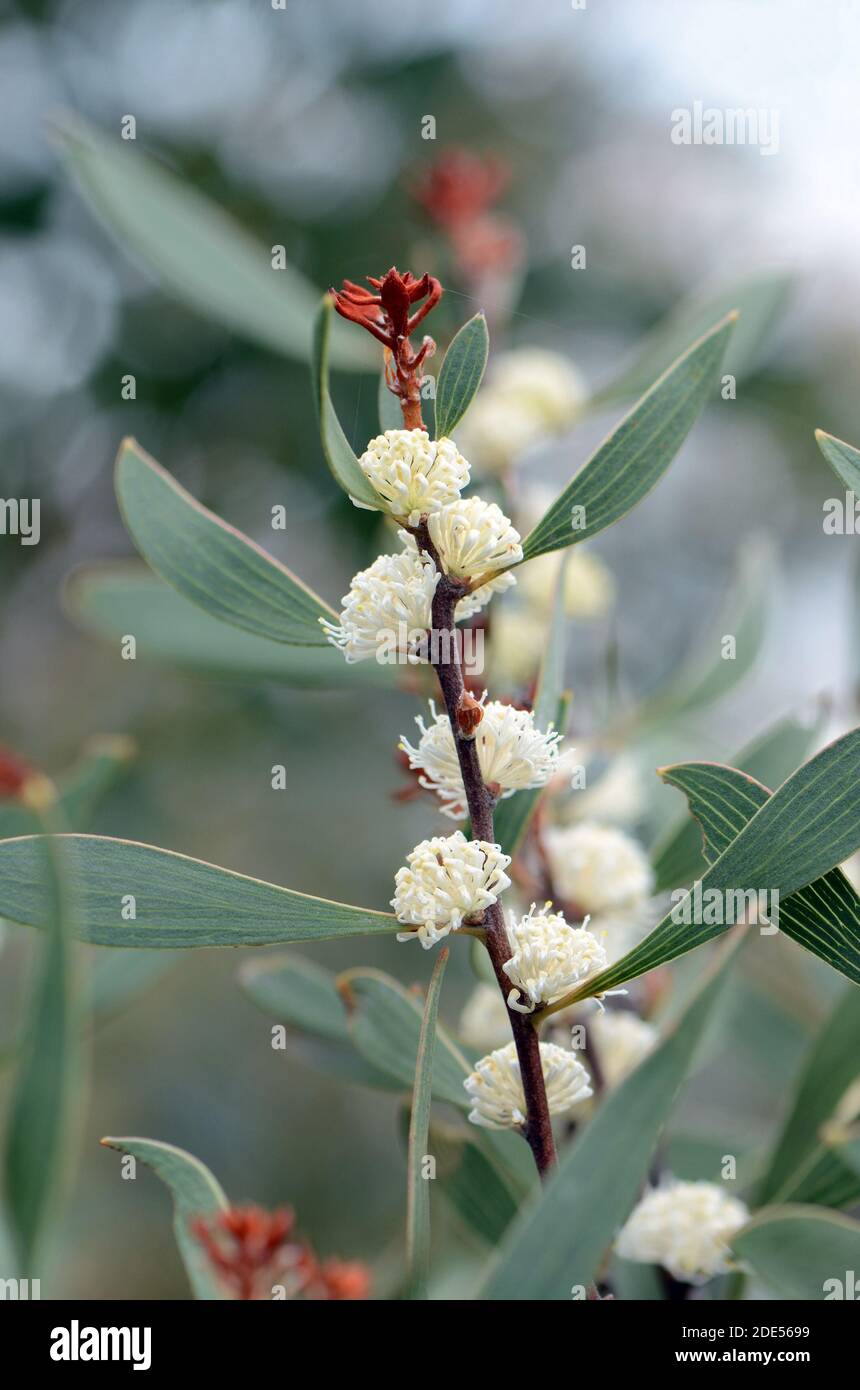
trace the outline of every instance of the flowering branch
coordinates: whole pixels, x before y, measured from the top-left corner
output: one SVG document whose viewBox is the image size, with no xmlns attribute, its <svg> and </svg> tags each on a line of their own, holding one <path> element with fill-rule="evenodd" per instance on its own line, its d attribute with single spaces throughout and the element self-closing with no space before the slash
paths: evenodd
<svg viewBox="0 0 860 1390">
<path fill-rule="evenodd" d="M 475 739 L 472 710 L 476 703 L 466 691 L 455 631 L 455 608 L 469 587 L 446 574 L 424 519 L 415 530 L 418 547 L 430 556 L 440 574 L 432 606 L 433 631 L 446 634 L 449 640 L 439 645 L 449 659 L 440 660 L 434 667 L 449 718 L 469 810 L 473 838 L 493 844 L 495 840 L 493 816 L 495 800 L 481 773 Z M 508 1010 L 526 1102 L 526 1116 L 523 1133 L 532 1151 L 538 1171 L 543 1178 L 555 1162 L 555 1150 L 543 1072 L 538 1034 L 529 1016 Z M 500 903 L 496 902 L 484 910 L 485 943 L 502 996 L 507 1001 L 511 982 L 503 967 L 512 956 Z"/>
</svg>

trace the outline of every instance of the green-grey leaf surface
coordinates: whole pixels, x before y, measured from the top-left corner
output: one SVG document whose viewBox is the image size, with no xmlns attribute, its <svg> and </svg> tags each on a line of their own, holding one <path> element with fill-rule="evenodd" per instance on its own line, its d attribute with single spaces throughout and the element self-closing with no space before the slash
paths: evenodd
<svg viewBox="0 0 860 1390">
<path fill-rule="evenodd" d="M 765 541 L 755 540 L 745 544 L 738 555 L 734 580 L 714 622 L 707 624 L 687 659 L 664 687 L 642 703 L 634 713 L 636 726 L 668 725 L 693 710 L 705 707 L 729 693 L 753 667 L 765 638 L 774 589 L 774 561 L 771 547 Z M 723 658 L 722 645 L 725 636 L 733 637 L 735 656 Z"/>
<path fill-rule="evenodd" d="M 38 1276 L 49 1225 L 56 1214 L 60 1191 L 68 1176 L 70 1141 L 78 1073 L 79 992 L 76 987 L 71 946 L 75 901 L 66 866 L 66 858 L 55 836 L 42 836 L 31 867 L 39 880 L 45 911 L 45 934 L 30 1000 L 9 1108 L 5 1147 L 4 1188 L 10 1228 L 22 1278 Z"/>
<path fill-rule="evenodd" d="M 779 929 L 856 983 L 860 982 L 860 897 L 840 868 L 835 868 L 788 896 L 781 896 L 779 907 Z M 753 778 L 734 769 L 711 763 L 689 763 L 661 770 L 664 780 L 684 792 L 692 813 L 704 832 L 704 856 L 711 864 L 730 849 L 734 835 L 740 835 L 753 816 L 771 800 L 773 794 Z M 746 887 L 756 886 L 750 881 Z"/>
<path fill-rule="evenodd" d="M 482 313 L 478 313 L 463 326 L 454 337 L 446 353 L 440 369 L 436 385 L 435 413 L 437 438 L 450 437 L 469 407 L 481 383 L 487 363 L 489 343 L 486 319 Z"/>
<path fill-rule="evenodd" d="M 344 690 L 394 687 L 393 667 L 373 661 L 348 664 L 333 646 L 316 647 L 289 645 L 256 635 L 214 617 L 182 595 L 145 566 L 134 562 L 89 566 L 74 572 L 66 584 L 66 606 L 74 620 L 103 640 L 109 641 L 118 654 L 122 637 L 133 634 L 136 641 L 136 659 L 166 665 L 205 676 L 238 681 L 272 680 L 292 688 Z"/>
<path fill-rule="evenodd" d="M 819 429 L 814 432 L 819 449 L 834 472 L 847 490 L 853 491 L 856 497 L 860 499 L 860 451 L 847 443 Z"/>
<path fill-rule="evenodd" d="M 585 1130 L 564 1153 L 540 1195 L 525 1206 L 491 1267 L 480 1298 L 505 1301 L 569 1301 L 573 1286 L 591 1284 L 617 1229 L 624 1222 L 645 1180 L 652 1154 L 724 985 L 741 939 L 740 933 L 725 949 L 677 1020 L 658 1045 L 625 1081 L 608 1093 Z"/>
<path fill-rule="evenodd" d="M 492 1247 L 496 1245 L 510 1225 L 518 1209 L 516 1192 L 492 1151 L 482 1147 L 480 1132 L 468 1133 L 464 1129 L 438 1123 L 431 1119 L 427 1151 L 436 1159 L 436 1180 L 441 1191 L 462 1223 Z"/>
<path fill-rule="evenodd" d="M 194 1217 L 211 1217 L 228 1208 L 229 1203 L 220 1185 L 205 1165 L 185 1150 L 164 1142 L 134 1137 L 106 1137 L 100 1142 L 105 1146 L 131 1156 L 152 1169 L 169 1190 L 173 1202 L 175 1239 L 195 1298 L 202 1300 L 223 1300 L 227 1295 L 211 1269 L 204 1251 L 189 1227 Z"/>
<path fill-rule="evenodd" d="M 339 980 L 342 995 L 347 1001 L 350 1033 L 357 1049 L 373 1067 L 388 1073 L 408 1090 L 412 1088 L 418 1054 L 422 1017 L 421 1002 L 389 976 L 373 969 L 355 969 L 345 973 Z M 469 1109 L 469 1100 L 462 1083 L 471 1069 L 468 1062 L 442 1025 L 438 1025 L 432 1087 L 433 1098 L 451 1103 L 462 1109 Z"/>
<path fill-rule="evenodd" d="M 329 358 L 333 311 L 331 295 L 325 295 L 320 306 L 315 323 L 312 362 L 314 392 L 323 451 L 330 470 L 338 483 L 349 496 L 377 510 L 383 510 L 379 496 L 361 469 L 359 462 L 342 428 L 330 395 L 329 370 Z"/>
<path fill-rule="evenodd" d="M 335 618 L 335 612 L 284 566 L 247 537 L 200 504 L 130 438 L 120 446 L 116 467 L 116 490 L 125 525 L 142 555 L 160 576 L 214 617 L 272 641 L 325 648 L 328 640 L 318 620 Z"/>
<path fill-rule="evenodd" d="M 647 334 L 636 350 L 632 361 L 609 383 L 597 392 L 594 401 L 598 405 L 637 395 L 645 390 L 656 374 L 668 367 L 686 345 L 731 311 L 738 310 L 740 318 L 727 355 L 725 370 L 740 378 L 754 366 L 761 344 L 786 301 L 792 283 L 789 275 L 778 272 L 743 281 L 710 294 L 695 293 L 684 300 Z"/>
<path fill-rule="evenodd" d="M 734 320 L 731 315 L 691 346 L 653 385 L 578 472 L 523 543 L 524 560 L 586 540 L 621 518 L 652 490 L 680 448 L 712 390 Z M 572 524 L 572 507 L 584 508 L 585 524 L 574 531 Z"/>
<path fill-rule="evenodd" d="M 860 983 L 860 938 L 854 916 L 856 895 L 840 874 L 830 878 L 828 897 L 822 902 L 820 879 L 860 846 L 860 729 L 855 729 L 828 745 L 797 770 L 773 795 L 742 774 L 715 764 L 684 764 L 663 771 L 674 783 L 719 788 L 720 795 L 740 777 L 746 790 L 747 822 L 735 835 L 733 822 L 725 828 L 726 846 L 700 879 L 701 891 L 779 893 L 780 929 L 855 983 Z M 588 981 L 577 994 L 582 997 L 614 988 L 708 941 L 726 929 L 726 924 L 682 922 L 683 904 L 678 901 L 644 941 L 610 967 Z M 808 884 L 815 884 L 813 891 L 798 904 L 785 901 Z M 738 815 L 740 800 L 734 790 L 728 803 Z"/>
<path fill-rule="evenodd" d="M 856 1299 L 854 1287 L 845 1293 L 844 1286 L 847 1271 L 860 1271 L 860 1223 L 840 1214 L 810 1206 L 770 1206 L 756 1213 L 748 1224 L 731 1241 L 732 1248 L 743 1261 L 751 1266 L 757 1276 L 784 1298 L 814 1301 L 841 1296 L 834 1290 L 833 1281 L 838 1280 L 843 1286 L 842 1298 Z"/>
<path fill-rule="evenodd" d="M 430 1180 L 422 1173 L 427 1154 L 439 1001 L 443 974 L 450 953 L 444 947 L 438 954 L 425 999 L 418 1044 L 408 1138 L 406 1240 L 409 1292 L 412 1299 L 426 1298 L 430 1259 Z"/>
<path fill-rule="evenodd" d="M 219 207 L 153 158 L 139 152 L 132 143 L 111 137 L 76 118 L 64 120 L 57 131 L 61 150 L 88 202 L 125 250 L 151 268 L 172 296 L 209 318 L 278 353 L 302 361 L 310 360 L 312 328 L 321 292 L 290 264 L 279 270 L 272 266 L 272 248 L 259 243 Z M 339 324 L 332 343 L 332 365 L 355 370 L 373 370 L 378 358 L 358 330 Z"/>
<path fill-rule="evenodd" d="M 823 721 L 820 717 L 811 723 L 788 717 L 778 722 L 737 754 L 731 765 L 767 786 L 777 787 L 798 767 L 816 740 Z M 705 870 L 700 826 L 692 815 L 686 814 L 673 821 L 658 838 L 650 853 L 655 876 L 653 892 L 660 893 L 691 882 Z"/>
<path fill-rule="evenodd" d="M 791 1194 L 791 1183 L 800 1192 L 796 1179 L 804 1164 L 818 1157 L 822 1145 L 821 1128 L 832 1116 L 844 1094 L 860 1075 L 860 993 L 852 985 L 843 994 L 810 1047 L 794 1092 L 790 1109 L 758 1191 L 758 1204 L 795 1199 Z"/>
<path fill-rule="evenodd" d="M 62 839 L 67 878 L 74 896 L 76 933 L 84 940 L 103 946 L 174 948 L 279 944 L 393 932 L 398 926 L 393 915 L 302 894 L 180 854 L 131 841 L 88 835 L 63 835 Z M 50 899 L 39 871 L 40 837 L 29 836 L 0 842 L 0 916 L 21 924 L 43 926 L 50 917 Z M 134 897 L 135 921 L 122 919 L 123 900 Z"/>
</svg>

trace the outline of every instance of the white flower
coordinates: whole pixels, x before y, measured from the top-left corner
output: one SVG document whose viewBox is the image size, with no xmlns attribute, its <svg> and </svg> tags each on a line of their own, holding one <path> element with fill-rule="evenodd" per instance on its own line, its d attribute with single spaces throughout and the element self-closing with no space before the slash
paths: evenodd
<svg viewBox="0 0 860 1390">
<path fill-rule="evenodd" d="M 501 574 L 459 600 L 455 610 L 455 621 L 462 621 L 474 615 L 487 604 L 495 593 L 501 592 L 515 585 L 517 581 L 513 573 L 507 572 Z M 406 551 L 419 555 L 416 538 L 406 531 L 399 531 L 399 535 Z"/>
<path fill-rule="evenodd" d="M 427 514 L 458 498 L 461 490 L 469 484 L 470 468 L 451 439 L 431 440 L 423 429 L 387 431 L 371 440 L 359 461 L 362 470 L 392 515 L 406 520 L 408 525 L 417 526 L 422 514 Z"/>
<path fill-rule="evenodd" d="M 653 887 L 653 874 L 648 858 L 639 844 L 619 829 L 587 822 L 568 827 L 547 829 L 545 843 L 554 884 L 558 895 L 576 906 L 580 912 L 595 914 L 634 906 L 643 902 Z"/>
<path fill-rule="evenodd" d="M 617 1085 L 638 1066 L 653 1049 L 659 1039 L 659 1034 L 656 1028 L 630 1011 L 623 1008 L 600 1012 L 590 1020 L 587 1026 L 588 1032 L 593 1035 L 597 1058 L 602 1075 L 610 1088 Z"/>
<path fill-rule="evenodd" d="M 646 798 L 641 771 L 637 761 L 628 754 L 622 752 L 598 778 L 594 785 L 577 793 L 573 800 L 573 806 L 578 819 L 595 821 L 617 825 L 629 824 L 638 820 L 645 810 Z"/>
<path fill-rule="evenodd" d="M 479 1060 L 470 1076 L 463 1083 L 473 1105 L 468 1118 L 475 1124 L 494 1129 L 514 1128 L 525 1123 L 526 1105 L 515 1044 L 512 1042 Z M 592 1095 L 587 1071 L 571 1052 L 550 1043 L 540 1043 L 540 1055 L 550 1114 L 561 1114 Z"/>
<path fill-rule="evenodd" d="M 691 1283 L 702 1283 L 717 1274 L 728 1272 L 734 1266 L 728 1242 L 750 1217 L 743 1202 L 725 1192 L 718 1184 L 703 1182 L 675 1182 L 649 1191 L 636 1206 L 616 1239 L 616 1251 L 622 1257 L 633 1261 L 661 1264 L 676 1279 Z"/>
<path fill-rule="evenodd" d="M 497 504 L 485 502 L 477 496 L 450 503 L 428 517 L 428 532 L 447 574 L 462 580 L 476 578 L 491 570 L 504 567 L 522 560 L 522 548 L 519 534 Z"/>
<path fill-rule="evenodd" d="M 398 941 L 405 941 L 417 936 L 424 948 L 428 949 L 452 930 L 456 931 L 465 919 L 482 912 L 497 901 L 499 894 L 510 885 L 510 880 L 504 871 L 512 860 L 498 846 L 479 840 L 469 841 L 458 831 L 448 837 L 435 837 L 421 842 L 407 857 L 407 864 L 398 870 L 395 879 L 395 897 L 390 901 L 398 920 L 418 929 L 398 934 Z"/>
<path fill-rule="evenodd" d="M 608 962 L 604 948 L 586 925 L 576 928 L 568 926 L 562 914 L 549 912 L 551 904 L 547 903 L 543 911 L 538 914 L 534 903 L 528 913 L 519 920 L 510 921 L 507 928 L 509 940 L 514 954 L 502 967 L 515 987 L 508 996 L 508 1007 L 524 1013 L 532 1012 L 536 1004 L 548 1004 L 560 999 L 588 976 L 604 968 Z M 530 1002 L 524 1004 L 519 1002 L 524 993 Z"/>
<path fill-rule="evenodd" d="M 543 611 L 549 611 L 554 601 L 560 566 L 564 562 L 566 566 L 564 587 L 566 615 L 572 618 L 594 619 L 605 614 L 614 600 L 615 584 L 611 571 L 597 555 L 581 546 L 575 546 L 563 555 L 556 553 L 545 554 L 527 562 L 521 569 L 520 584 L 523 596 Z"/>
<path fill-rule="evenodd" d="M 507 1008 L 498 987 L 481 981 L 476 985 L 461 1014 L 458 1032 L 460 1038 L 468 1046 L 480 1050 L 501 1046 L 510 1035 L 510 1022 Z"/>
<path fill-rule="evenodd" d="M 516 790 L 543 786 L 555 772 L 558 761 L 558 745 L 562 736 L 551 728 L 544 733 L 536 729 L 532 713 L 497 701 L 486 702 L 486 692 L 481 701 L 484 714 L 475 736 L 479 765 L 485 784 L 499 786 L 502 796 L 509 796 Z M 432 700 L 430 708 L 434 722 L 427 728 L 421 715 L 415 718 L 422 735 L 416 748 L 401 737 L 400 747 L 408 754 L 411 768 L 422 770 L 421 785 L 439 795 L 442 812 L 457 819 L 466 813 L 466 798 L 449 719 L 446 714 L 437 714 Z"/>
<path fill-rule="evenodd" d="M 518 400 L 507 401 L 485 386 L 470 407 L 468 414 L 458 430 L 461 440 L 473 458 L 479 461 L 482 472 L 505 474 L 526 450 L 546 433 L 539 418 Z"/>
<path fill-rule="evenodd" d="M 440 576 L 430 558 L 413 547 L 394 555 L 380 555 L 372 565 L 354 576 L 349 593 L 343 597 L 339 625 L 320 619 L 330 642 L 341 650 L 349 664 L 380 655 L 386 643 L 412 663 L 427 659 L 415 650 L 420 647 L 431 624 L 432 599 Z"/>
<path fill-rule="evenodd" d="M 498 354 L 493 361 L 489 390 L 494 396 L 516 404 L 538 421 L 546 432 L 560 432 L 572 422 L 588 398 L 588 392 L 583 378 L 568 358 L 549 350 L 537 348 L 521 348 Z"/>
</svg>

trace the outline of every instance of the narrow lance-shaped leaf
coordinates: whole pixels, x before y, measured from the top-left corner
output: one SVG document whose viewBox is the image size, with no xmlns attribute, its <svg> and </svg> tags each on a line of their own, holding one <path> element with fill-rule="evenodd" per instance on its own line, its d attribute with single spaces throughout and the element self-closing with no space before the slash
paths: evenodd
<svg viewBox="0 0 860 1390">
<path fill-rule="evenodd" d="M 842 484 L 855 494 L 855 498 L 860 499 L 860 450 L 818 428 L 815 432 L 815 439 L 822 454 Z"/>
<path fill-rule="evenodd" d="M 754 367 L 761 345 L 787 298 L 791 285 L 791 277 L 778 273 L 743 281 L 710 294 L 698 292 L 681 302 L 646 336 L 636 349 L 634 359 L 611 382 L 596 393 L 593 403 L 598 405 L 636 395 L 645 390 L 656 374 L 668 367 L 687 344 L 732 310 L 737 310 L 740 317 L 727 357 L 726 370 L 738 379 Z"/>
<path fill-rule="evenodd" d="M 73 573 L 67 582 L 65 594 L 67 610 L 78 624 L 110 643 L 118 653 L 120 640 L 126 633 L 135 635 L 137 661 L 152 661 L 195 673 L 232 681 L 273 680 L 285 686 L 303 689 L 357 690 L 393 687 L 392 666 L 374 661 L 348 664 L 330 643 L 323 647 L 287 645 L 220 621 L 183 596 L 144 565 L 134 562 L 86 567 Z"/>
<path fill-rule="evenodd" d="M 418 1045 L 408 1139 L 407 1172 L 407 1208 L 406 1239 L 410 1297 L 426 1299 L 430 1251 L 430 1181 L 424 1170 L 427 1153 L 439 1000 L 443 973 L 450 953 L 444 947 L 438 955 L 426 996 Z"/>
<path fill-rule="evenodd" d="M 333 313 L 333 300 L 329 294 L 323 297 L 315 322 L 312 362 L 314 393 L 323 450 L 328 465 L 337 482 L 350 497 L 374 510 L 382 510 L 379 496 L 365 475 L 340 423 L 330 395 L 329 376 L 329 350 Z"/>
<path fill-rule="evenodd" d="M 312 329 L 320 291 L 289 263 L 273 264 L 273 250 L 256 241 L 217 205 L 186 184 L 156 160 L 140 153 L 127 142 L 109 137 L 76 117 L 57 128 L 60 147 L 85 196 L 127 253 L 135 254 L 151 267 L 176 298 L 214 320 L 275 351 L 304 362 L 310 359 Z M 332 345 L 332 361 L 335 366 L 356 370 L 374 370 L 376 356 L 360 337 L 339 324 Z"/>
<path fill-rule="evenodd" d="M 205 1165 L 186 1151 L 167 1143 L 143 1138 L 121 1138 L 107 1137 L 101 1140 L 102 1145 L 128 1155 L 150 1167 L 170 1191 L 174 1209 L 174 1231 L 179 1251 L 195 1297 L 202 1300 L 221 1300 L 227 1296 L 210 1267 L 204 1251 L 192 1232 L 191 1223 L 195 1217 L 209 1217 L 227 1209 L 229 1204 L 220 1185 Z"/>
<path fill-rule="evenodd" d="M 796 1200 L 794 1193 L 800 1189 L 794 1180 L 806 1161 L 823 1148 L 821 1128 L 833 1115 L 843 1097 L 860 1073 L 860 994 L 853 986 L 846 990 L 810 1048 L 797 1085 L 789 1113 L 758 1189 L 758 1204 Z M 808 1180 L 810 1175 L 808 1170 L 803 1176 Z"/>
<path fill-rule="evenodd" d="M 738 556 L 736 576 L 715 623 L 709 624 L 689 657 L 664 688 L 642 703 L 629 721 L 638 727 L 669 724 L 688 712 L 701 708 L 724 696 L 738 684 L 753 666 L 764 641 L 774 587 L 774 562 L 771 547 L 761 540 L 746 543 Z M 724 643 L 727 636 L 733 640 L 733 659 L 725 659 Z"/>
<path fill-rule="evenodd" d="M 817 879 L 779 903 L 779 929 L 856 983 L 860 978 L 860 896 L 838 867 Z M 733 833 L 739 835 L 754 814 L 768 803 L 773 793 L 749 776 L 718 764 L 692 763 L 664 769 L 662 774 L 666 782 L 677 787 L 687 795 L 691 812 L 703 829 L 705 858 L 712 864 L 731 846 Z"/>
<path fill-rule="evenodd" d="M 28 1278 L 39 1272 L 39 1260 L 49 1224 L 56 1212 L 61 1186 L 68 1175 L 70 1135 L 79 1062 L 77 1040 L 80 1021 L 80 1008 L 71 952 L 74 899 L 60 842 L 56 836 L 41 836 L 34 841 L 39 847 L 30 864 L 44 903 L 46 932 L 25 1026 L 25 1034 L 11 1100 L 5 1151 L 5 1191 L 10 1225 L 22 1277 Z"/>
<path fill-rule="evenodd" d="M 476 1127 L 457 1127 L 436 1122 L 431 1118 L 427 1148 L 435 1160 L 435 1184 L 465 1226 L 493 1248 L 498 1243 L 513 1220 L 518 1209 L 517 1196 L 497 1159 L 481 1147 L 483 1136 Z"/>
<path fill-rule="evenodd" d="M 481 383 L 487 363 L 489 344 L 487 325 L 483 314 L 479 313 L 466 323 L 455 336 L 446 353 L 437 379 L 435 408 L 436 438 L 450 437 L 469 407 Z"/>
<path fill-rule="evenodd" d="M 525 1207 L 492 1265 L 479 1297 L 492 1300 L 569 1301 L 576 1286 L 583 1288 L 594 1280 L 605 1251 L 628 1214 L 647 1175 L 652 1153 L 719 997 L 741 938 L 740 933 L 711 970 L 668 1034 L 627 1079 L 609 1093 L 581 1136 L 567 1149 L 539 1197 Z"/>
<path fill-rule="evenodd" d="M 75 928 L 81 939 L 102 946 L 170 948 L 265 945 L 394 932 L 398 925 L 392 914 L 355 907 L 299 893 L 180 854 L 131 841 L 85 835 L 65 835 L 61 837 L 67 879 L 75 900 Z M 0 916 L 24 925 L 45 926 L 50 919 L 51 900 L 40 871 L 42 839 L 31 836 L 0 842 Z"/>
<path fill-rule="evenodd" d="M 786 900 L 848 858 L 860 844 L 860 729 L 855 729 L 819 752 L 792 775 L 771 797 L 764 788 L 764 805 L 751 792 L 747 800 L 748 822 L 716 859 L 690 895 L 674 905 L 648 937 L 625 956 L 565 999 L 566 1003 L 614 988 L 718 936 L 730 923 L 691 919 L 706 916 L 696 905 L 707 901 L 705 894 L 715 890 L 726 905 L 741 907 L 747 893 L 779 894 L 780 928 L 855 983 L 860 983 L 860 958 L 857 928 L 852 923 L 854 905 L 834 923 L 823 908 L 803 903 L 799 915 Z M 677 766 L 671 770 L 674 780 L 681 775 Z M 834 882 L 834 893 L 841 897 L 842 889 Z"/>
<path fill-rule="evenodd" d="M 137 547 L 153 569 L 185 596 L 218 619 L 277 642 L 324 647 L 328 642 L 318 620 L 335 618 L 335 613 L 288 569 L 249 538 L 201 505 L 133 440 L 125 439 L 119 451 L 116 467 L 116 491 L 125 524 Z"/>
<path fill-rule="evenodd" d="M 845 1287 L 846 1276 L 853 1283 L 855 1275 L 847 1271 L 860 1271 L 860 1223 L 840 1214 L 805 1205 L 768 1207 L 756 1214 L 748 1224 L 737 1233 L 731 1242 L 734 1252 L 771 1288 L 784 1298 L 808 1301 L 856 1298 L 855 1289 Z"/>
<path fill-rule="evenodd" d="M 350 1033 L 356 1048 L 373 1067 L 388 1074 L 408 1091 L 413 1085 L 421 1023 L 421 1008 L 415 997 L 389 976 L 373 969 L 352 969 L 339 976 L 338 987 L 347 1005 Z M 434 1099 L 447 1102 L 462 1110 L 470 1109 L 470 1101 L 462 1083 L 471 1071 L 470 1062 L 442 1024 L 438 1024 L 432 1090 Z M 528 1149 L 517 1136 L 508 1133 L 476 1130 L 476 1139 L 494 1163 L 501 1165 L 519 1191 L 528 1190 L 534 1183 L 534 1168 Z"/>
<path fill-rule="evenodd" d="M 819 714 L 812 723 L 790 718 L 778 722 L 737 754 L 731 765 L 768 786 L 778 786 L 797 768 L 816 741 L 823 722 Z M 673 821 L 659 837 L 650 854 L 655 875 L 654 892 L 659 893 L 691 882 L 704 871 L 705 862 L 702 849 L 702 832 L 695 818 L 688 813 Z"/>
<path fill-rule="evenodd" d="M 652 490 L 680 448 L 711 391 L 736 316 L 730 315 L 684 354 L 657 381 L 614 430 L 564 490 L 523 543 L 524 560 L 583 541 L 621 518 Z"/>
</svg>

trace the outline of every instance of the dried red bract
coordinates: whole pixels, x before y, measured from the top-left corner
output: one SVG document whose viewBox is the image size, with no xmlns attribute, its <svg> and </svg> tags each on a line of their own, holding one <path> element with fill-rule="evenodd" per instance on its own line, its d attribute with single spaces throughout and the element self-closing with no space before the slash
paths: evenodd
<svg viewBox="0 0 860 1390">
<path fill-rule="evenodd" d="M 282 1285 L 288 1299 L 334 1300 L 367 1298 L 370 1287 L 370 1271 L 360 1262 L 342 1262 L 334 1258 L 321 1263 L 306 1242 L 296 1235 L 294 1212 L 286 1207 L 270 1212 L 256 1205 L 249 1205 L 191 1219 L 190 1228 L 202 1246 L 214 1271 L 236 1300 L 259 1300 L 271 1298 L 273 1286 Z"/>
<path fill-rule="evenodd" d="M 34 775 L 34 771 L 26 762 L 4 746 L 0 745 L 0 799 L 19 797 L 25 785 Z"/>
</svg>

